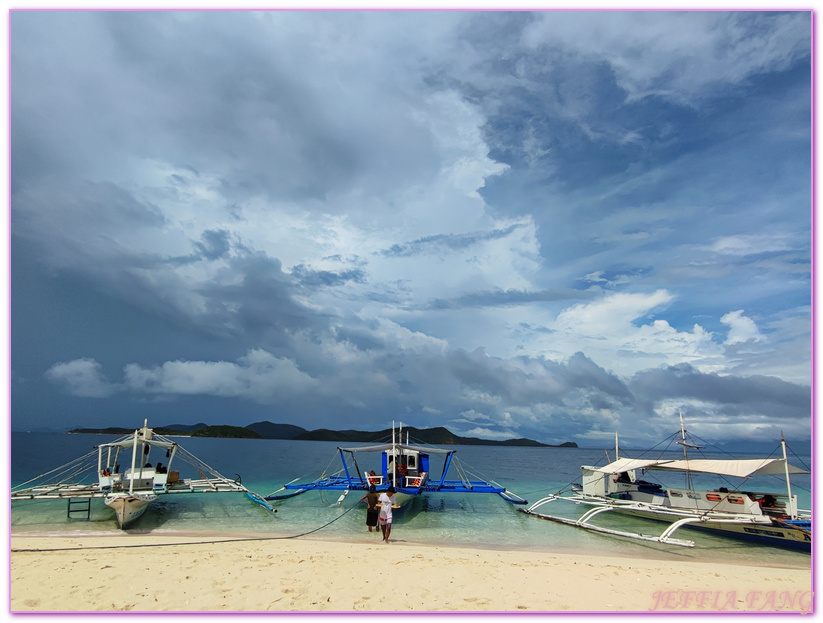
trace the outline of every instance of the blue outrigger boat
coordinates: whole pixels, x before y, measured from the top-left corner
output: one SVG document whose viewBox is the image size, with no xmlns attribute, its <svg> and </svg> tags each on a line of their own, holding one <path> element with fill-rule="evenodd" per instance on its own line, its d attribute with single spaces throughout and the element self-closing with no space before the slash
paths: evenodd
<svg viewBox="0 0 823 623">
<path fill-rule="evenodd" d="M 455 449 L 442 449 L 410 444 L 407 433 L 406 443 L 397 442 L 402 436 L 402 424 L 397 438 L 393 423 L 391 443 L 344 448 L 339 446 L 336 451 L 342 467 L 337 471 L 328 475 L 326 470 L 315 480 L 299 483 L 292 481 L 277 491 L 265 497 L 267 501 L 283 500 L 311 491 L 325 490 L 342 492 L 338 502 L 342 501 L 350 491 L 368 491 L 373 484 L 378 492 L 384 491 L 390 486 L 394 486 L 397 505 L 401 506 L 418 496 L 433 493 L 478 493 L 497 494 L 512 504 L 527 504 L 527 501 L 494 481 L 485 479 L 472 480 L 468 471 L 457 459 Z M 369 471 L 362 469 L 357 459 L 358 455 L 368 453 L 375 457 L 379 452 L 379 465 L 366 464 Z M 442 456 L 443 464 L 438 476 L 432 477 L 432 455 Z M 460 479 L 446 479 L 452 467 Z"/>
</svg>

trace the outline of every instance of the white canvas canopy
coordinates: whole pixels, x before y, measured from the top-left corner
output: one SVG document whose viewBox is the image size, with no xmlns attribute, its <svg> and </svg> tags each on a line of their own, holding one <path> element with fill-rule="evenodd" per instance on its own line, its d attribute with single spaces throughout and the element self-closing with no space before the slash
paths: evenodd
<svg viewBox="0 0 823 623">
<path fill-rule="evenodd" d="M 670 471 L 686 471 L 716 474 L 727 476 L 745 478 L 756 475 L 786 475 L 786 464 L 783 459 L 774 458 L 772 459 L 754 459 L 738 460 L 706 459 L 682 460 L 663 462 L 656 466 L 649 468 Z M 810 472 L 788 464 L 788 470 L 789 474 L 805 474 Z"/>
<path fill-rule="evenodd" d="M 655 460 L 623 458 L 604 466 L 590 469 L 610 474 L 616 474 L 632 470 L 643 469 L 670 471 L 706 473 L 735 477 L 746 478 L 756 475 L 784 475 L 786 471 L 784 460 L 779 458 L 734 460 L 712 459 L 677 460 Z M 788 469 L 789 474 L 808 474 L 808 471 L 789 464 Z"/>
<path fill-rule="evenodd" d="M 589 469 L 609 474 L 617 474 L 628 471 L 640 469 L 646 469 L 658 466 L 661 464 L 671 462 L 667 460 L 622 458 L 618 460 L 601 467 L 590 467 Z"/>
</svg>

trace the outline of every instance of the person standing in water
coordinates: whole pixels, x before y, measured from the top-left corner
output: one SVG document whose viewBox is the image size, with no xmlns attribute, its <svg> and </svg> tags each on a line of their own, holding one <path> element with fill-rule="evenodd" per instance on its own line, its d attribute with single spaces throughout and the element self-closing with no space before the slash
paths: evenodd
<svg viewBox="0 0 823 623">
<path fill-rule="evenodd" d="M 365 502 L 367 505 L 367 512 L 366 523 L 370 532 L 372 532 L 374 527 L 376 527 L 378 523 L 379 510 L 378 505 L 378 496 L 375 485 L 371 485 L 368 493 L 361 498 L 361 502 Z"/>
<path fill-rule="evenodd" d="M 392 508 L 395 504 L 395 500 L 394 496 L 395 490 L 393 486 L 389 486 L 385 493 L 380 494 L 378 500 L 381 505 L 379 516 L 379 522 L 383 535 L 383 541 L 388 544 L 391 531 L 392 521 Z"/>
</svg>

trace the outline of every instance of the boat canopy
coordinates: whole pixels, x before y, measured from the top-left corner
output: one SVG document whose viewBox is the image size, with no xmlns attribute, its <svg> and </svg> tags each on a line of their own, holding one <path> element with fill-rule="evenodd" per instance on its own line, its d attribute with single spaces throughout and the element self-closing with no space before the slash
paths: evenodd
<svg viewBox="0 0 823 623">
<path fill-rule="evenodd" d="M 604 466 L 598 467 L 593 467 L 587 468 L 592 470 L 611 474 L 617 474 L 628 471 L 639 469 L 651 468 L 671 461 L 652 459 L 639 459 L 623 458 L 615 461 Z"/>
<path fill-rule="evenodd" d="M 789 474 L 806 474 L 810 472 L 798 467 L 786 464 L 784 460 L 779 458 L 771 459 L 752 459 L 738 460 L 706 459 L 680 460 L 665 462 L 650 468 L 655 469 L 677 471 L 686 471 L 716 474 L 735 477 L 745 478 L 756 475 L 785 475 L 787 466 Z"/>
<path fill-rule="evenodd" d="M 451 450 L 425 447 L 402 444 L 394 444 L 389 443 L 379 445 L 348 448 L 339 447 L 338 450 L 349 452 L 369 452 L 386 451 L 394 448 L 401 451 L 408 450 L 431 454 L 447 454 L 455 452 L 455 450 Z"/>
<path fill-rule="evenodd" d="M 712 459 L 674 460 L 650 460 L 623 458 L 601 467 L 595 467 L 590 469 L 610 474 L 616 474 L 632 470 L 643 469 L 670 471 L 707 473 L 735 477 L 746 478 L 756 475 L 783 475 L 786 471 L 786 465 L 783 459 L 778 458 L 768 459 L 756 459 L 734 460 Z M 789 474 L 808 474 L 808 471 L 789 464 L 787 466 Z"/>
</svg>

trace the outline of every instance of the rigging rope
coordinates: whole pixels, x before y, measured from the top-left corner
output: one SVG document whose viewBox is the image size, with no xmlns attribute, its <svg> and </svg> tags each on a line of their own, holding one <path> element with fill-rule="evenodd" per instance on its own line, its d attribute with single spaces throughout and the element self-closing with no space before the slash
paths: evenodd
<svg viewBox="0 0 823 623">
<path fill-rule="evenodd" d="M 58 480 L 55 484 L 59 484 L 64 481 L 69 477 L 81 473 L 89 468 L 93 465 L 87 462 L 98 454 L 96 449 L 89 453 L 31 479 L 12 488 L 12 492 L 23 488 L 32 483 L 50 476 L 54 474 L 58 474 Z"/>
<path fill-rule="evenodd" d="M 318 479 L 323 479 L 333 463 L 336 461 L 339 455 L 335 453 L 335 454 L 324 469 L 320 475 Z M 303 480 L 308 477 L 310 473 L 315 473 L 317 472 L 311 471 L 290 481 L 286 484 L 291 484 L 299 480 Z M 268 494 L 268 496 L 264 496 L 263 500 L 264 499 L 271 496 L 276 494 L 285 489 L 285 487 L 281 487 L 281 488 Z M 332 477 L 342 472 L 342 468 L 336 472 L 332 473 Z"/>
<path fill-rule="evenodd" d="M 319 527 L 296 535 L 269 537 L 253 537 L 237 539 L 225 539 L 179 543 L 155 543 L 120 545 L 113 545 L 82 547 L 73 547 L 42 549 L 35 548 L 29 549 L 16 549 L 12 548 L 9 552 L 18 553 L 69 551 L 134 548 L 143 547 L 155 547 L 196 545 L 260 541 L 279 540 L 285 540 L 299 538 L 319 531 L 327 527 L 358 507 L 353 506 L 334 519 Z"/>
</svg>

